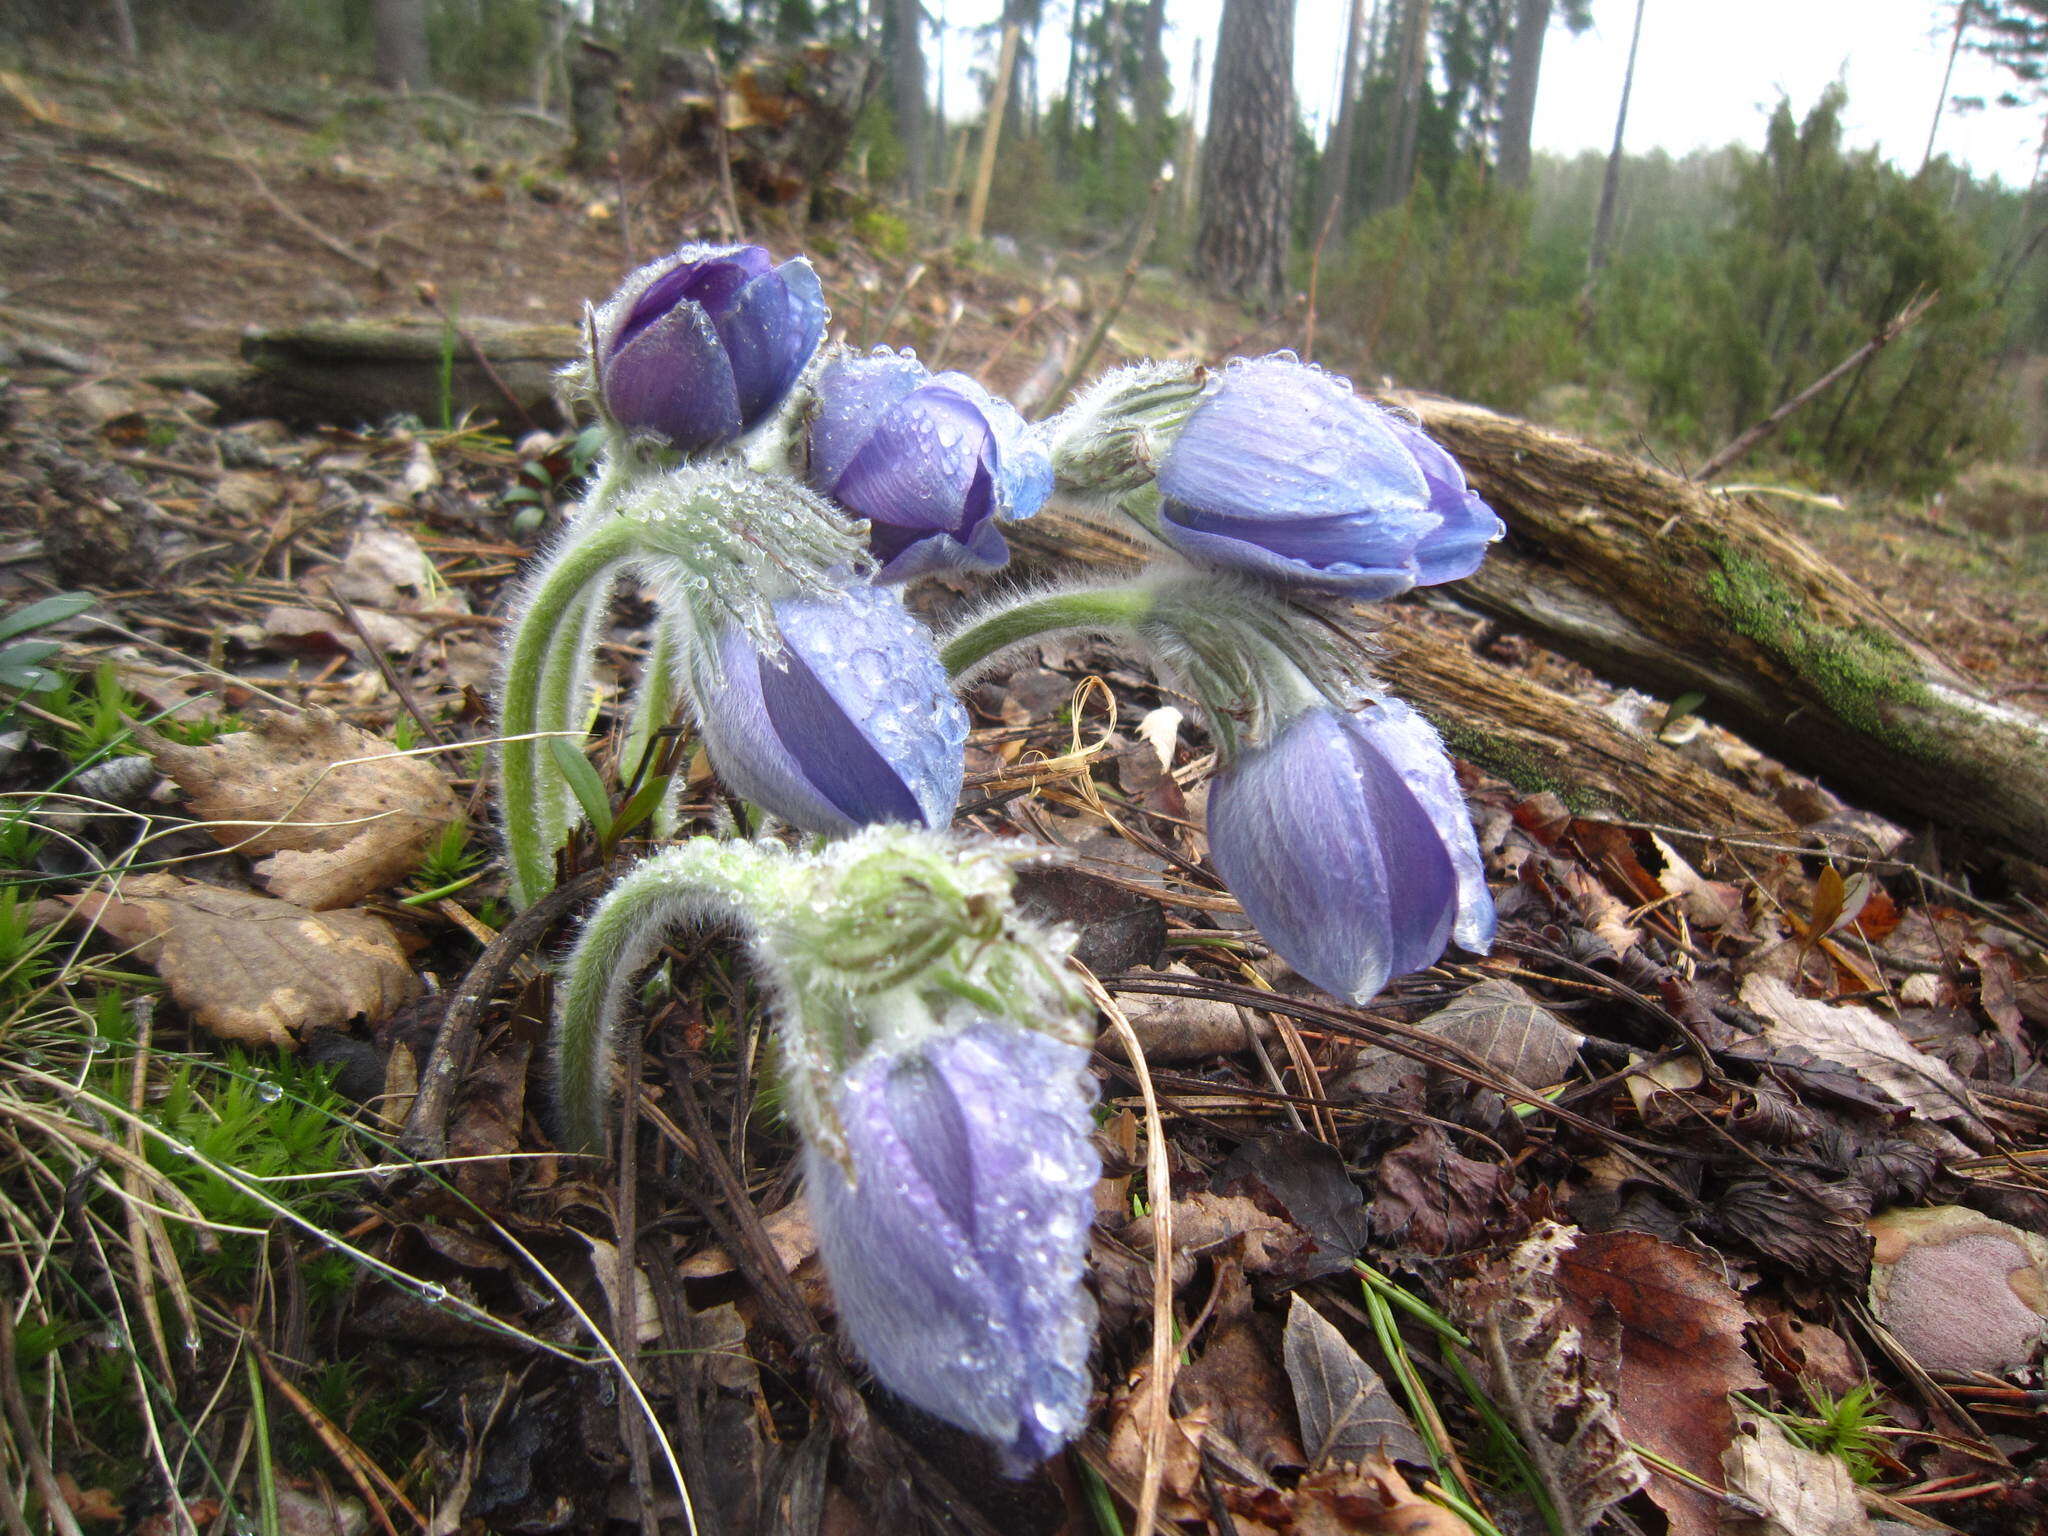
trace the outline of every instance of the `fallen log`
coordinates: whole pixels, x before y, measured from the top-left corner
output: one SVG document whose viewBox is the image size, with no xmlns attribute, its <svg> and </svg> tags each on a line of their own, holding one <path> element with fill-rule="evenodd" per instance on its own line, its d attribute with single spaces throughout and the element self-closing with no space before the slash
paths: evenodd
<svg viewBox="0 0 2048 1536">
<path fill-rule="evenodd" d="M 247 369 L 233 385 L 212 393 L 230 417 L 272 417 L 295 424 L 362 425 L 404 414 L 438 423 L 445 405 L 450 421 L 468 416 L 519 425 L 525 417 L 550 426 L 562 420 L 553 400 L 553 375 L 580 347 L 575 327 L 463 318 L 453 334 L 442 321 L 327 321 L 248 333 L 240 348 Z"/>
<path fill-rule="evenodd" d="M 1991 698 L 1754 498 L 1701 487 L 1643 463 L 1475 406 L 1427 397 L 1400 397 L 1463 464 L 1475 488 L 1509 523 L 1510 537 L 1454 595 L 1606 677 L 1669 698 L 1696 691 L 1707 696 L 1698 712 L 1866 808 L 1909 820 L 1932 822 L 2048 862 L 2048 720 Z"/>
</svg>

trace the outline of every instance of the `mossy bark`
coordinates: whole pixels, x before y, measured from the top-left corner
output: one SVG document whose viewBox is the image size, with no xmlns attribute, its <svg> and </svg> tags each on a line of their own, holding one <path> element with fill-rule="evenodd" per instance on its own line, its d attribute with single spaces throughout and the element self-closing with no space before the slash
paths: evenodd
<svg viewBox="0 0 2048 1536">
<path fill-rule="evenodd" d="M 1458 597 L 1614 680 L 1669 697 L 1698 690 L 1708 697 L 1700 712 L 1862 805 L 1913 821 L 1930 821 L 2048 861 L 2048 721 L 1990 698 L 1755 498 L 1712 491 L 1645 464 L 1480 408 L 1426 397 L 1398 397 L 1463 463 L 1475 489 L 1509 522 L 1510 536 L 1476 575 L 1453 589 Z"/>
</svg>

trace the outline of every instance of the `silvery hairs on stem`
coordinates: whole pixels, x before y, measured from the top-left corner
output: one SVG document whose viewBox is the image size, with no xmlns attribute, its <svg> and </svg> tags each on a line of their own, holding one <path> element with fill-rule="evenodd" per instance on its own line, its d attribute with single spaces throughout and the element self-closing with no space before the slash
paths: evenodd
<svg viewBox="0 0 2048 1536">
<path fill-rule="evenodd" d="M 1377 650 L 1350 616 L 1333 612 L 1313 593 L 1291 593 L 1259 580 L 1189 566 L 1168 555 L 1126 581 L 1066 584 L 1008 594 L 970 611 L 941 637 L 941 658 L 961 688 L 1020 644 L 1057 637 L 1099 636 L 1137 647 L 1164 685 L 1190 697 L 1204 713 L 1212 740 L 1226 762 L 1246 744 L 1264 741 L 1300 709 L 1321 703 L 1347 710 L 1380 692 L 1369 667 Z"/>
<path fill-rule="evenodd" d="M 779 597 L 832 590 L 868 566 L 862 527 L 795 481 L 717 464 L 685 464 L 656 474 L 602 476 L 593 494 L 607 503 L 577 517 L 522 587 L 506 643 L 500 689 L 501 810 L 512 900 L 526 906 L 553 885 L 553 853 L 565 841 L 577 809 L 544 738 L 580 739 L 587 709 L 588 670 L 615 582 L 630 572 L 652 586 L 660 612 L 657 646 L 636 716 L 646 721 L 673 712 L 677 677 L 719 678 L 719 634 L 735 625 L 771 655 L 780 653 L 771 607 Z"/>
</svg>

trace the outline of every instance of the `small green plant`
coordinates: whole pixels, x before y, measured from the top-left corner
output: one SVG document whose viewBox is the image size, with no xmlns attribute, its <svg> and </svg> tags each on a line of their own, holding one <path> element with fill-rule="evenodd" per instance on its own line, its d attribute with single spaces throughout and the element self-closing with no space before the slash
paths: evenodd
<svg viewBox="0 0 2048 1536">
<path fill-rule="evenodd" d="M 54 927 L 36 928 L 32 922 L 32 902 L 11 891 L 0 892 L 0 1002 L 14 1004 L 40 990 L 54 970 L 49 952 L 57 933 Z"/>
<path fill-rule="evenodd" d="M 64 593 L 14 609 L 0 618 L 0 687 L 27 692 L 50 692 L 62 686 L 63 676 L 40 664 L 60 650 L 60 642 L 48 640 L 17 640 L 19 636 L 79 615 L 91 607 L 95 599 L 85 593 Z"/>
<path fill-rule="evenodd" d="M 1805 1415 L 1767 1409 L 1747 1398 L 1737 1395 L 1746 1407 L 1769 1419 L 1803 1447 L 1842 1459 L 1857 1484 L 1871 1483 L 1878 1478 L 1879 1427 L 1888 1423 L 1888 1416 L 1879 1409 L 1875 1385 L 1865 1382 L 1838 1396 L 1810 1382 L 1801 1382 L 1812 1413 Z"/>
<path fill-rule="evenodd" d="M 414 877 L 415 893 L 404 898 L 406 904 L 423 904 L 452 894 L 480 877 L 479 867 L 483 859 L 482 851 L 471 845 L 469 824 L 459 819 L 445 827 L 423 855 Z"/>
</svg>

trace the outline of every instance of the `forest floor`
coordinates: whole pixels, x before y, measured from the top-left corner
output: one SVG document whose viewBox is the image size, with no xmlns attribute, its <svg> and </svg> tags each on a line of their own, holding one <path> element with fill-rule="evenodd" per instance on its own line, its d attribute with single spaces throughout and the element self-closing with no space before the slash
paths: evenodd
<svg viewBox="0 0 2048 1536">
<path fill-rule="evenodd" d="M 752 1113 L 761 1009 L 717 936 L 681 941 L 648 1008 L 637 1156 L 625 1169 L 554 1155 L 545 1123 L 546 959 L 571 923 L 510 939 L 490 847 L 489 698 L 506 595 L 572 465 L 567 437 L 454 422 L 233 423 L 186 386 L 234 362 L 244 329 L 343 317 L 571 322 L 628 268 L 716 227 L 705 176 L 570 178 L 547 125 L 446 100 L 220 84 L 189 63 L 143 80 L 45 60 L 0 69 L 1 610 L 83 589 L 94 608 L 58 629 L 72 684 L 15 703 L 0 735 L 0 1213 L 2 1515 L 62 1509 L 87 1530 L 644 1530 L 1121 1532 L 1149 1478 L 1174 1529 L 1238 1532 L 1573 1530 L 1599 1509 L 1613 1532 L 2048 1531 L 2040 1347 L 2048 1298 L 2048 871 L 1861 815 L 1878 853 L 1802 838 L 1673 840 L 1468 771 L 1504 943 L 1398 982 L 1368 1010 L 1330 1005 L 1285 971 L 1203 870 L 1204 747 L 1191 729 L 1161 748 L 1135 725 L 1170 700 L 1128 660 L 1096 646 L 1054 647 L 973 693 L 972 826 L 1069 847 L 1076 871 L 1038 898 L 1070 922 L 1144 1041 L 1170 1134 L 1151 1147 L 1129 1063 L 1104 1051 L 1095 1414 L 1076 1450 L 1031 1480 L 1002 1480 L 978 1444 L 861 1385 L 854 1362 L 818 1339 L 832 1311 L 780 1124 Z M 847 340 L 902 345 L 1043 408 L 1119 275 L 1037 255 L 896 254 L 752 209 L 749 237 L 814 254 Z M 2048 577 L 2025 473 L 2011 472 L 1998 525 L 1951 508 L 1779 498 L 1793 524 L 1990 691 L 2022 705 L 2048 700 Z M 310 783 L 364 757 L 365 789 L 418 807 L 389 834 L 318 851 L 333 903 L 297 892 L 239 829 L 295 816 Z M 1098 356 L 1221 358 L 1302 344 L 1304 309 L 1261 324 L 1146 273 Z M 485 987 L 477 1063 L 437 1128 L 452 1160 L 421 1172 L 394 1145 L 454 997 Z M 1177 1378 L 1163 1396 L 1151 1375 L 1155 1215 L 1143 1201 L 1147 1157 L 1169 1161 Z M 1756 794 L 1843 811 L 1820 787 L 1710 728 L 1702 751 Z M 1560 656 L 1496 636 L 1485 654 L 1611 711 L 1620 692 Z M 603 648 L 600 697 L 614 698 L 645 653 L 648 610 L 627 603 Z M 1009 766 L 1089 748 L 1067 779 L 1004 798 Z M 710 822 L 720 804 L 699 768 L 685 808 Z"/>
</svg>

